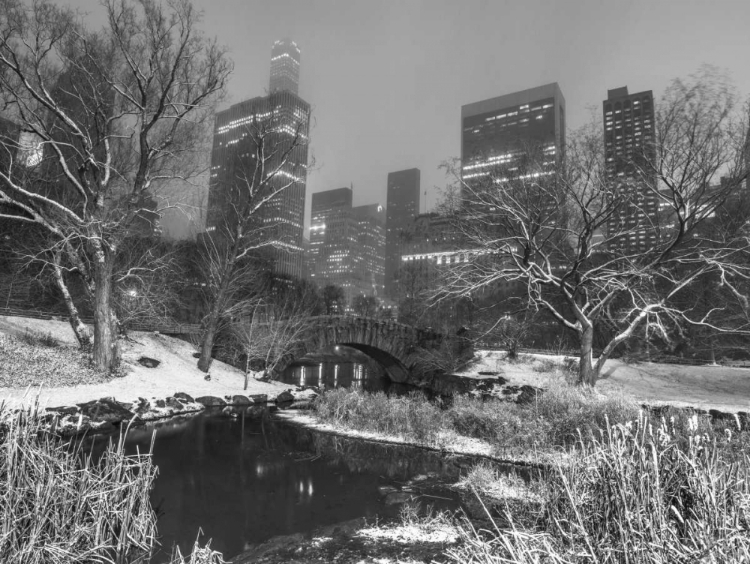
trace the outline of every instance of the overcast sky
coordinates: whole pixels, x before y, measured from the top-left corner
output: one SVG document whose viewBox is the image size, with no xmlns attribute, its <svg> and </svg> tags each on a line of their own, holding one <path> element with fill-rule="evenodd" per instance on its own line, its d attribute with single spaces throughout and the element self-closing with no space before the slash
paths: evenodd
<svg viewBox="0 0 750 564">
<path fill-rule="evenodd" d="M 193 0 L 205 12 L 204 29 L 228 47 L 236 68 L 228 89 L 232 103 L 266 93 L 273 40 L 290 36 L 301 48 L 300 95 L 312 105 L 315 123 L 312 132 L 312 151 L 317 165 L 308 178 L 308 217 L 310 193 L 354 184 L 355 205 L 385 201 L 387 173 L 416 166 L 422 172 L 423 211 L 433 207 L 446 180 L 438 166 L 443 160 L 460 155 L 460 107 L 465 104 L 556 81 L 566 98 L 568 126 L 574 130 L 590 118 L 590 108 L 599 109 L 608 89 L 627 85 L 631 92 L 652 89 L 657 98 L 671 79 L 693 73 L 705 62 L 727 70 L 745 98 L 750 92 L 750 0 L 329 0 Z M 93 0 L 74 0 L 73 5 L 97 11 Z"/>
</svg>

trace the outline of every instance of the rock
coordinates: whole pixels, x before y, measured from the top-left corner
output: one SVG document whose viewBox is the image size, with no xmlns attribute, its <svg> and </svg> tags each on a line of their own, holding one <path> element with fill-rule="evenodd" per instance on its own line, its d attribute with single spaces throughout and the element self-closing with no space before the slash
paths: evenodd
<svg viewBox="0 0 750 564">
<path fill-rule="evenodd" d="M 398 492 L 398 489 L 392 486 L 378 486 L 378 491 L 381 496 L 386 496 L 390 494 Z"/>
<path fill-rule="evenodd" d="M 173 397 L 184 402 L 188 403 L 192 403 L 195 401 L 193 397 L 186 393 L 182 392 L 176 392 Z"/>
<path fill-rule="evenodd" d="M 199 352 L 194 352 L 193 354 L 192 352 L 192 357 L 197 359 L 201 357 L 201 353 Z"/>
<path fill-rule="evenodd" d="M 62 407 L 54 407 L 46 408 L 46 411 L 49 412 L 61 415 L 61 416 L 66 415 L 71 415 L 77 413 L 80 409 L 76 406 L 64 406 L 66 407 L 60 406 Z"/>
<path fill-rule="evenodd" d="M 515 401 L 519 405 L 527 405 L 532 403 L 537 400 L 538 396 L 542 391 L 539 389 L 529 385 L 524 385 L 520 387 L 521 390 Z"/>
<path fill-rule="evenodd" d="M 105 422 L 116 423 L 134 418 L 134 414 L 128 409 L 121 404 L 109 398 L 101 398 L 103 399 L 77 404 L 81 413 L 95 423 Z"/>
<path fill-rule="evenodd" d="M 237 406 L 245 406 L 250 405 L 254 402 L 246 396 L 240 395 L 235 395 L 231 397 L 231 404 Z"/>
<path fill-rule="evenodd" d="M 136 414 L 142 415 L 151 411 L 151 404 L 147 399 L 138 397 L 138 404 L 135 408 Z"/>
<path fill-rule="evenodd" d="M 145 356 L 141 356 L 137 362 L 143 366 L 149 368 L 155 368 L 160 365 L 161 361 L 151 358 Z"/>
<path fill-rule="evenodd" d="M 207 407 L 222 407 L 226 405 L 226 402 L 221 398 L 213 396 L 200 396 L 202 397 L 195 398 L 195 402 L 199 403 Z"/>
<path fill-rule="evenodd" d="M 712 420 L 717 422 L 720 421 L 727 421 L 734 420 L 734 414 L 730 413 L 723 412 L 719 410 L 714 409 L 710 409 L 709 414 Z"/>
<path fill-rule="evenodd" d="M 268 398 L 267 394 L 256 394 L 248 396 L 254 403 L 266 403 L 268 402 Z"/>
<path fill-rule="evenodd" d="M 177 398 L 173 397 L 169 397 L 165 400 L 167 406 L 178 411 L 184 410 L 184 406 Z"/>
<path fill-rule="evenodd" d="M 405 503 L 412 500 L 413 497 L 412 494 L 405 492 L 396 492 L 388 494 L 385 498 L 385 505 L 393 505 Z"/>
<path fill-rule="evenodd" d="M 155 406 L 158 408 L 164 408 L 166 407 L 166 403 L 165 401 L 161 399 L 157 399 L 155 402 Z"/>
<path fill-rule="evenodd" d="M 286 391 L 282 392 L 277 396 L 275 400 L 277 404 L 282 403 L 290 402 L 295 400 L 293 399 L 295 399 L 293 395 L 290 391 Z"/>
</svg>

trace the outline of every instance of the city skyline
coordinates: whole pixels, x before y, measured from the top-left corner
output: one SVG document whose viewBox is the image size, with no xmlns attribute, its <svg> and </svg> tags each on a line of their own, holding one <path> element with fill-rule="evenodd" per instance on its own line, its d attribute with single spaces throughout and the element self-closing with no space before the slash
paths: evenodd
<svg viewBox="0 0 750 564">
<path fill-rule="evenodd" d="M 307 183 L 309 214 L 311 193 L 354 183 L 356 205 L 385 200 L 387 172 L 413 167 L 420 168 L 427 203 L 420 211 L 430 211 L 439 197 L 433 186 L 445 186 L 445 173 L 437 168 L 441 161 L 460 156 L 458 136 L 461 105 L 542 84 L 558 82 L 566 97 L 570 130 L 600 118 L 601 102 L 609 90 L 627 83 L 633 92 L 652 89 L 657 101 L 672 78 L 689 76 L 705 62 L 730 71 L 744 100 L 750 93 L 750 70 L 745 55 L 750 47 L 746 24 L 750 19 L 750 4 L 742 0 L 724 0 L 709 4 L 695 0 L 676 2 L 636 0 L 627 4 L 578 0 L 550 4 L 541 0 L 503 3 L 478 0 L 458 3 L 448 0 L 397 2 L 305 2 L 290 0 L 259 4 L 238 0 L 196 0 L 196 7 L 204 10 L 204 31 L 228 47 L 236 68 L 229 85 L 229 96 L 220 109 L 266 91 L 270 48 L 279 38 L 290 37 L 301 47 L 305 61 L 299 78 L 302 97 L 312 102 L 311 153 L 317 158 Z M 90 14 L 91 24 L 103 25 L 102 11 L 87 0 L 73 0 L 70 4 Z"/>
</svg>

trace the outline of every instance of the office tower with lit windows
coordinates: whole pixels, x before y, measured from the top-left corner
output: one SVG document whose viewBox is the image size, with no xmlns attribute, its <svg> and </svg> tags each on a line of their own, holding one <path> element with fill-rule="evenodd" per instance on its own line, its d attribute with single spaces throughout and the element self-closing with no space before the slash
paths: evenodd
<svg viewBox="0 0 750 564">
<path fill-rule="evenodd" d="M 386 217 L 384 208 L 380 203 L 353 207 L 353 216 L 357 226 L 357 250 L 355 254 L 354 275 L 357 282 L 357 293 L 370 296 L 383 297 L 384 293 L 385 258 L 385 248 L 386 240 L 385 225 Z"/>
<path fill-rule="evenodd" d="M 312 198 L 309 256 L 310 267 L 310 278 L 322 287 L 328 284 L 344 286 L 343 281 L 347 276 L 350 269 L 351 248 L 353 235 L 352 202 L 352 190 L 348 187 L 313 193 Z"/>
<path fill-rule="evenodd" d="M 270 94 L 238 103 L 216 114 L 211 161 L 206 232 L 211 235 L 233 226 L 237 186 L 254 170 L 256 146 L 251 133 L 263 129 L 271 132 L 264 139 L 265 151 L 273 151 L 277 156 L 286 155 L 297 135 L 299 140 L 286 158 L 278 173 L 270 181 L 268 190 L 272 191 L 285 187 L 259 209 L 254 227 L 266 243 L 265 249 L 274 273 L 279 275 L 301 277 L 303 273 L 303 241 L 310 105 L 298 96 L 299 50 L 294 42 L 285 41 L 274 44 L 271 67 Z M 266 165 L 266 171 L 275 170 L 280 165 L 272 158 Z"/>
<path fill-rule="evenodd" d="M 401 262 L 401 237 L 403 232 L 410 227 L 419 212 L 420 204 L 420 170 L 415 168 L 389 173 L 387 180 L 386 229 L 385 268 L 384 274 L 385 292 L 386 297 L 396 297 L 396 279 Z"/>
<path fill-rule="evenodd" d="M 480 182 L 490 175 L 499 174 L 506 178 L 512 178 L 514 171 L 523 168 L 525 156 L 532 152 L 542 155 L 539 166 L 551 172 L 555 165 L 563 163 L 565 146 L 565 100 L 557 82 L 465 105 L 461 109 L 461 175 L 464 183 Z"/>
<path fill-rule="evenodd" d="M 628 197 L 624 205 L 619 206 L 607 224 L 608 249 L 628 254 L 644 253 L 655 246 L 659 224 L 659 205 L 656 189 L 656 176 L 648 172 L 650 167 L 644 165 L 655 158 L 654 131 L 654 106 L 652 90 L 629 95 L 627 86 L 608 90 L 608 97 L 603 103 L 604 142 L 607 179 L 617 191 L 624 192 Z"/>
<path fill-rule="evenodd" d="M 272 49 L 271 68 L 270 84 L 269 88 L 270 92 L 283 91 L 289 91 L 296 95 L 298 94 L 300 59 L 301 52 L 296 43 L 288 39 L 284 39 L 275 42 Z"/>
<path fill-rule="evenodd" d="M 343 288 L 347 305 L 359 294 L 379 296 L 382 292 L 384 264 L 384 244 L 383 208 L 380 204 L 352 207 L 352 188 L 340 188 L 313 194 L 311 216 L 309 256 L 310 276 L 320 287 L 330 284 Z"/>
</svg>

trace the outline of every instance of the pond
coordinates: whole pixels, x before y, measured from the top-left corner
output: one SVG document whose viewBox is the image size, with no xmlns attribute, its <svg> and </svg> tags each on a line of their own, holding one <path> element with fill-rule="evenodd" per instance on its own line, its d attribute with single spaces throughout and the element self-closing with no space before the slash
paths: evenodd
<svg viewBox="0 0 750 564">
<path fill-rule="evenodd" d="M 467 460 L 447 459 L 436 453 L 420 449 L 379 445 L 317 433 L 274 419 L 266 408 L 250 407 L 232 417 L 219 413 L 207 413 L 130 430 L 126 442 L 126 452 L 147 451 L 155 431 L 153 459 L 159 470 L 151 500 L 159 515 L 158 530 L 162 547 L 154 559 L 156 563 L 167 562 L 173 546 L 178 545 L 183 553 L 189 552 L 200 530 L 202 543 L 211 538 L 211 548 L 221 551 L 227 559 L 274 536 L 310 532 L 318 527 L 360 517 L 385 518 L 397 515 L 403 500 L 388 494 L 416 476 L 431 476 L 411 492 L 415 502 L 428 503 L 439 509 L 455 509 L 459 507 L 458 496 L 444 487 L 446 482 L 455 481 L 461 468 L 469 464 Z M 104 445 L 106 437 L 95 437 L 95 450 Z"/>
</svg>

